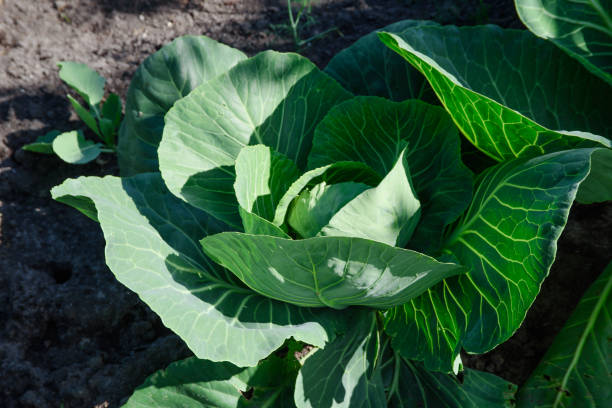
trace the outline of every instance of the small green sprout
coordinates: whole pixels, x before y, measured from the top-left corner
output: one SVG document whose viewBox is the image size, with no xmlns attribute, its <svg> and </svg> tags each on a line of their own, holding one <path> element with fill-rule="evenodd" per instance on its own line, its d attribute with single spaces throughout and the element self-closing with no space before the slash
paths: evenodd
<svg viewBox="0 0 612 408">
<path fill-rule="evenodd" d="M 83 107 L 70 93 L 66 96 L 79 117 L 96 136 L 100 139 L 101 143 L 85 139 L 83 130 L 75 130 L 62 133 L 57 130 L 53 130 L 38 138 L 32 143 L 23 146 L 24 150 L 45 154 L 55 154 L 66 162 L 73 164 L 84 164 L 90 162 L 98 157 L 100 153 L 114 153 L 116 149 L 116 137 L 122 115 L 122 104 L 118 95 L 111 92 L 103 103 L 105 79 L 85 64 L 74 62 L 66 61 L 58 63 L 60 68 L 59 75 L 62 80 L 78 93 L 88 107 Z"/>
</svg>

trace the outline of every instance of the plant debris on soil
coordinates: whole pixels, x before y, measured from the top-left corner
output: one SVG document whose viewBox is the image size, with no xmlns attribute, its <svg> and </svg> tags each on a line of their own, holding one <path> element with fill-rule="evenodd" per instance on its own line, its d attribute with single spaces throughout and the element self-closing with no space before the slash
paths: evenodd
<svg viewBox="0 0 612 408">
<path fill-rule="evenodd" d="M 251 54 L 267 49 L 296 52 L 291 35 L 286 29 L 287 17 L 286 0 L 40 0 L 34 1 L 0 0 L 0 374 L 0 399 L 2 407 L 118 407 L 148 375 L 191 353 L 180 339 L 169 331 L 138 297 L 117 282 L 104 263 L 104 240 L 98 225 L 76 211 L 50 199 L 49 189 L 71 176 L 118 174 L 116 160 L 110 155 L 84 166 L 67 165 L 54 156 L 39 156 L 19 149 L 53 128 L 63 131 L 81 127 L 65 96 L 69 89 L 58 79 L 57 61 L 70 60 L 86 63 L 107 78 L 107 90 L 124 97 L 132 75 L 144 58 L 171 40 L 184 34 L 202 34 Z M 467 366 L 489 371 L 520 384 L 533 369 L 587 287 L 603 269 L 612 250 L 612 205 L 575 206 L 559 244 L 559 255 L 541 293 L 519 331 L 508 342 L 484 356 L 463 356 Z M 373 30 L 402 19 L 432 19 L 442 23 L 458 25 L 492 23 L 507 27 L 521 28 L 512 1 L 448 0 L 316 0 L 301 34 L 304 39 L 333 28 L 325 37 L 298 50 L 322 68 L 336 52 Z"/>
</svg>

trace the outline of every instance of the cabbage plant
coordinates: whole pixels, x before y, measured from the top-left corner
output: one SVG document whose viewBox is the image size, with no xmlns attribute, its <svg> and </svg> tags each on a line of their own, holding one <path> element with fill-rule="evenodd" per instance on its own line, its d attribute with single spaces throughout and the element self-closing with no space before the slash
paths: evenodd
<svg viewBox="0 0 612 408">
<path fill-rule="evenodd" d="M 555 257 L 556 244 L 580 184 L 591 174 L 591 158 L 602 149 L 589 144 L 529 157 L 512 157 L 475 175 L 462 162 L 459 132 L 450 114 L 431 103 L 435 95 L 420 74 L 378 40 L 374 32 L 337 55 L 323 72 L 302 56 L 266 51 L 249 58 L 236 50 L 205 37 L 181 37 L 148 58 L 137 71 L 127 94 L 125 119 L 120 130 L 119 155 L 122 177 L 83 177 L 67 181 L 51 190 L 54 199 L 73 206 L 100 224 L 106 240 L 106 262 L 119 281 L 135 292 L 189 347 L 195 355 L 151 376 L 128 401 L 126 406 L 319 407 L 508 406 L 517 387 L 499 377 L 462 367 L 460 352 L 485 353 L 510 337 L 521 323 Z M 384 29 L 397 35 L 434 25 L 406 20 Z"/>
</svg>

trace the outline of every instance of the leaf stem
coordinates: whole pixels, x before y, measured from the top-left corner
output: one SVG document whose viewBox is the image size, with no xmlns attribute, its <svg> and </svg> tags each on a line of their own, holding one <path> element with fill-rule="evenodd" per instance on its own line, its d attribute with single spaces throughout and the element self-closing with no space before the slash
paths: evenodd
<svg viewBox="0 0 612 408">
<path fill-rule="evenodd" d="M 394 357 L 395 361 L 394 368 L 393 378 L 389 392 L 387 398 L 387 402 L 389 403 L 391 399 L 393 394 L 397 392 L 399 381 L 399 376 L 401 365 L 401 358 L 398 353 L 394 350 Z"/>
</svg>

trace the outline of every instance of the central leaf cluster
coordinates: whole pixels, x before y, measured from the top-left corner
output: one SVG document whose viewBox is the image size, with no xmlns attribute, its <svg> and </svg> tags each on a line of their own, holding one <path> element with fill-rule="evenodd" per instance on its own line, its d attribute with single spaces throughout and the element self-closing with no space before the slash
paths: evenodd
<svg viewBox="0 0 612 408">
<path fill-rule="evenodd" d="M 444 264 L 417 252 L 401 249 L 410 239 L 419 221 L 421 206 L 412 186 L 405 148 L 389 173 L 377 183 L 378 174 L 367 165 L 357 162 L 339 162 L 308 171 L 298 177 L 298 167 L 292 160 L 264 145 L 245 146 L 237 156 L 235 165 L 236 179 L 234 187 L 245 233 L 225 233 L 209 236 L 201 241 L 205 252 L 214 260 L 231 271 L 250 287 L 263 295 L 303 306 L 324 306 L 339 308 L 357 304 L 383 308 L 392 306 L 419 294 L 432 284 L 461 270 L 457 265 Z M 298 243 L 291 236 L 307 239 Z"/>
<path fill-rule="evenodd" d="M 299 306 L 343 308 L 358 305 L 384 309 L 405 303 L 445 278 L 462 272 L 464 268 L 457 264 L 440 262 L 434 258 L 441 246 L 444 227 L 456 219 L 468 204 L 471 193 L 471 173 L 461 164 L 457 132 L 443 109 L 416 100 L 393 102 L 379 97 L 354 97 L 305 58 L 296 55 L 265 52 L 239 63 L 225 73 L 199 87 L 175 104 L 165 117 L 165 125 L 159 150 L 160 170 L 168 188 L 179 197 L 226 223 L 228 231 L 206 237 L 200 241 L 205 253 L 259 294 Z"/>
</svg>

